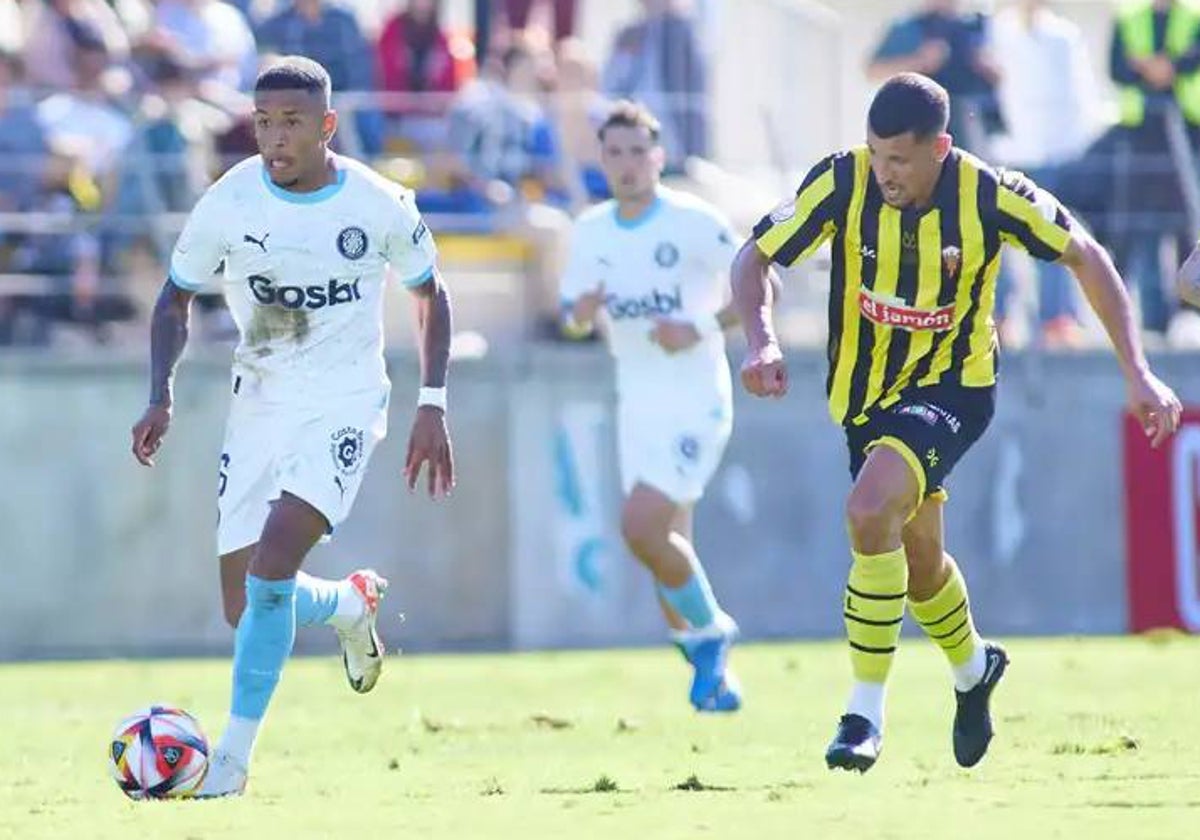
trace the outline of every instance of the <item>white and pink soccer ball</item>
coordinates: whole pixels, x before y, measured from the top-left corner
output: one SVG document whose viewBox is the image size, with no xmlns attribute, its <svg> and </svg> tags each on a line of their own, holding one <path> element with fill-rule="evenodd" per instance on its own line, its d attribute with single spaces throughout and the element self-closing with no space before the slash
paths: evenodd
<svg viewBox="0 0 1200 840">
<path fill-rule="evenodd" d="M 197 792 L 207 771 L 209 748 L 207 740 L 198 722 L 186 711 L 164 705 L 154 705 L 128 716 L 119 723 L 113 733 L 109 748 L 109 768 L 119 787 L 126 795 L 135 800 L 188 798 Z"/>
</svg>

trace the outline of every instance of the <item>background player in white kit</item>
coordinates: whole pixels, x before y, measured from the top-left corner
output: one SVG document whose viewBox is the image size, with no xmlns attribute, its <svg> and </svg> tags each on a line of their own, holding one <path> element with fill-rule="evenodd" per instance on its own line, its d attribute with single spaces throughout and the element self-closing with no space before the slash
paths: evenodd
<svg viewBox="0 0 1200 840">
<path fill-rule="evenodd" d="M 659 182 L 664 160 L 657 119 L 640 104 L 617 102 L 599 130 L 602 164 L 614 199 L 584 212 L 576 222 L 562 293 L 566 334 L 577 338 L 589 334 L 600 311 L 606 314 L 608 344 L 617 364 L 618 438 L 624 500 L 621 532 L 632 553 L 653 573 L 675 640 L 694 670 L 689 700 L 700 711 L 734 711 L 741 706 L 740 688 L 725 663 L 737 626 L 718 604 L 692 543 L 692 512 L 719 463 L 732 428 L 732 388 L 722 332 L 737 321 L 725 300 L 726 275 L 739 243 L 720 213 L 702 200 L 663 187 Z"/>
<path fill-rule="evenodd" d="M 231 718 L 212 756 L 201 797 L 242 794 L 255 737 L 292 646 L 296 625 L 326 623 L 337 629 L 349 681 L 356 692 L 370 691 L 381 673 L 383 648 L 375 629 L 378 602 L 387 582 L 367 569 L 339 582 L 316 579 L 298 570 L 309 549 L 348 516 L 373 448 L 385 436 L 390 385 L 384 368 L 382 313 L 386 267 L 417 296 L 420 328 L 422 384 L 404 472 L 411 489 L 426 463 L 430 495 L 450 492 L 454 469 L 444 416 L 451 322 L 449 297 L 435 266 L 436 247 L 408 191 L 327 148 L 338 122 L 330 106 L 330 78 L 322 66 L 307 59 L 289 56 L 263 71 L 256 84 L 254 121 L 260 155 L 240 163 L 209 189 L 194 209 L 172 255 L 171 270 L 155 308 L 151 331 L 152 378 L 150 404 L 133 430 L 133 453 L 141 463 L 150 466 L 171 421 L 173 369 L 186 344 L 190 300 L 223 263 L 225 295 L 241 335 L 231 370 L 232 401 L 220 471 L 218 543 L 225 614 L 236 628 Z"/>
</svg>

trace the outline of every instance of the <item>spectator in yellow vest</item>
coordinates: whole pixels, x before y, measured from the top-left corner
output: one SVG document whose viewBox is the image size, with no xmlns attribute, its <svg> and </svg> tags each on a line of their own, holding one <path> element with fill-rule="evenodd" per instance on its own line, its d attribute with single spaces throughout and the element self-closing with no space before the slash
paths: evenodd
<svg viewBox="0 0 1200 840">
<path fill-rule="evenodd" d="M 1200 129 L 1200 4 L 1193 0 L 1144 0 L 1127 4 L 1118 11 L 1111 45 L 1110 72 L 1119 89 L 1121 137 L 1116 160 L 1114 210 L 1121 215 L 1115 228 L 1124 232 L 1122 241 L 1111 243 L 1128 279 L 1138 284 L 1143 323 L 1146 330 L 1165 335 L 1178 307 L 1177 296 L 1170 292 L 1159 254 L 1164 236 L 1176 242 L 1177 260 L 1184 256 L 1193 236 L 1183 186 L 1185 179 L 1197 178 L 1187 147 L 1195 148 Z"/>
</svg>

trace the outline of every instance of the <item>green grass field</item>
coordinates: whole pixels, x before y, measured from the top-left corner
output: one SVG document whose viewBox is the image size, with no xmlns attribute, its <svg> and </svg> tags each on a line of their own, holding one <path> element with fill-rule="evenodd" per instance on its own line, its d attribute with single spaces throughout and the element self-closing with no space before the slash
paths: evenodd
<svg viewBox="0 0 1200 840">
<path fill-rule="evenodd" d="M 943 660 L 927 641 L 906 638 L 893 678 L 887 742 L 881 763 L 865 776 L 826 772 L 821 756 L 843 702 L 847 664 L 840 644 L 746 645 L 734 654 L 749 700 L 741 715 L 717 719 L 697 716 L 685 705 L 686 668 L 671 650 L 516 655 L 392 658 L 375 693 L 361 698 L 350 693 L 334 657 L 291 661 L 259 744 L 249 794 L 240 800 L 166 803 L 127 802 L 106 774 L 105 753 L 110 728 L 120 716 L 154 699 L 179 703 L 198 715 L 215 738 L 224 720 L 229 664 L 223 661 L 48 663 L 0 667 L 0 837 L 33 838 L 522 838 L 951 838 L 1122 838 L 1200 837 L 1200 640 L 1170 638 L 1019 640 L 1009 644 L 1014 663 L 996 696 L 999 733 L 987 760 L 972 772 L 958 770 L 950 752 L 951 691 Z"/>
</svg>

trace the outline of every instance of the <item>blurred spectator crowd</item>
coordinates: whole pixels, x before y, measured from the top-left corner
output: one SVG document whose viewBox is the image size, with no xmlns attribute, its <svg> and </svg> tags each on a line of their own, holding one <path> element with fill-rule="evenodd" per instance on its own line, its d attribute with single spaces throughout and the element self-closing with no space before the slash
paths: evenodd
<svg viewBox="0 0 1200 840">
<path fill-rule="evenodd" d="M 1079 27 L 1047 0 L 1012 0 L 994 14 L 974 10 L 960 0 L 925 0 L 917 12 L 892 22 L 868 62 L 868 74 L 876 81 L 898 71 L 913 70 L 932 76 L 950 91 L 956 143 L 990 161 L 1023 171 L 1066 203 L 1109 249 L 1137 299 L 1144 328 L 1152 343 L 1200 348 L 1200 314 L 1181 304 L 1174 289 L 1174 275 L 1200 234 L 1200 178 L 1194 157 L 1200 140 L 1200 5 L 1191 0 L 1128 0 L 1116 6 L 1109 41 L 1108 72 L 1118 93 L 1116 120 L 1105 117 L 1100 88 Z M 997 319 L 1002 343 L 1016 343 L 1025 323 L 1018 311 L 1014 266 L 1036 275 L 1031 336 L 1051 348 L 1084 344 L 1079 294 L 1066 269 L 1056 265 L 1025 266 L 1007 256 L 997 282 Z"/>
<path fill-rule="evenodd" d="M 0 345 L 51 345 L 64 331 L 86 342 L 111 340 L 124 324 L 144 324 L 147 289 L 155 290 L 182 220 L 203 189 L 231 165 L 254 151 L 249 92 L 263 62 L 278 54 L 306 54 L 329 68 L 342 123 L 335 145 L 417 190 L 420 203 L 440 233 L 506 231 L 533 242 L 533 304 L 553 311 L 557 258 L 572 213 L 607 196 L 594 130 L 613 97 L 643 100 L 662 118 L 669 173 L 682 173 L 688 159 L 710 156 L 710 70 L 693 7 L 704 0 L 641 0 L 636 16 L 616 32 L 607 54 L 597 61 L 578 36 L 581 0 L 473 0 L 471 25 L 450 27 L 440 0 L 0 0 Z M 1045 0 L 1009 0 L 994 14 L 957 0 L 925 0 L 918 10 L 886 25 L 866 67 L 873 82 L 905 69 L 936 77 L 952 94 L 955 142 L 993 162 L 1021 169 L 1061 197 L 1109 248 L 1136 293 L 1146 334 L 1178 346 L 1200 346 L 1200 315 L 1180 305 L 1170 279 L 1200 232 L 1200 183 L 1195 156 L 1200 134 L 1200 5 L 1193 0 L 1131 0 L 1113 14 L 1108 71 L 1118 93 L 1118 117 L 1110 120 L 1079 27 Z M 1053 349 L 1087 343 L 1078 292 L 1064 269 L 1006 259 L 996 290 L 1002 341 L 1033 340 Z"/>
<path fill-rule="evenodd" d="M 261 65 L 275 55 L 300 53 L 321 62 L 330 72 L 342 125 L 334 145 L 418 190 L 420 204 L 441 231 L 523 231 L 551 257 L 574 211 L 608 193 L 598 168 L 595 129 L 610 97 L 636 96 L 656 103 L 673 167 L 705 151 L 704 64 L 686 5 L 668 0 L 642 0 L 639 16 L 620 31 L 605 64 L 596 63 L 575 35 L 577 0 L 474 0 L 474 26 L 462 31 L 446 26 L 440 0 L 0 0 L 0 345 L 48 345 L 63 331 L 97 341 L 111 340 L 117 325 L 146 316 L 133 287 L 155 288 L 183 218 L 205 187 L 236 161 L 255 153 L 249 94 Z"/>
</svg>

